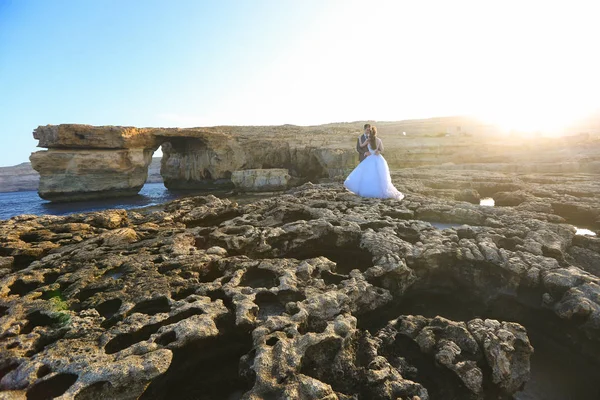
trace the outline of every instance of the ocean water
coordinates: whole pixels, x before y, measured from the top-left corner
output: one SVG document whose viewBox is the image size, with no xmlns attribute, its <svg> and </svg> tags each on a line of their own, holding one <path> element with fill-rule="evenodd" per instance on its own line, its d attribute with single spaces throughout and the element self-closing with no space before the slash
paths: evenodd
<svg viewBox="0 0 600 400">
<path fill-rule="evenodd" d="M 189 191 L 170 191 L 161 183 L 146 183 L 138 195 L 118 198 L 88 201 L 60 203 L 52 203 L 42 199 L 38 195 L 37 191 L 31 191 L 0 193 L 0 220 L 5 220 L 17 215 L 27 214 L 42 215 L 46 214 L 55 215 L 61 215 L 118 208 L 123 209 L 128 209 L 152 206 L 160 204 L 179 198 L 187 196 L 213 194 L 218 197 L 225 197 L 227 192 Z"/>
</svg>

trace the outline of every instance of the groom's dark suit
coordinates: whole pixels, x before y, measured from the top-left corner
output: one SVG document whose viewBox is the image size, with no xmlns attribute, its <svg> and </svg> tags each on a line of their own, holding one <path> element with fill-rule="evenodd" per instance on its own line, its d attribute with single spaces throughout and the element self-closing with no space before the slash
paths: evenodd
<svg viewBox="0 0 600 400">
<path fill-rule="evenodd" d="M 358 137 L 357 140 L 356 149 L 359 154 L 359 163 L 362 162 L 365 158 L 365 154 L 368 150 L 368 148 L 366 147 L 360 147 L 360 143 L 363 142 L 368 139 L 368 135 L 364 133 Z"/>
</svg>

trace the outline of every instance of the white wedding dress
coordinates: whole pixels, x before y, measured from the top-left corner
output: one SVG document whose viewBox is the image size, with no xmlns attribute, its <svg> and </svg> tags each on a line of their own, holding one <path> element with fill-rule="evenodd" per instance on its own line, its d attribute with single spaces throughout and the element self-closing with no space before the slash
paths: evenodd
<svg viewBox="0 0 600 400">
<path fill-rule="evenodd" d="M 378 154 L 374 154 L 375 149 L 372 149 L 369 143 L 368 148 L 371 155 L 367 156 L 349 175 L 344 182 L 344 186 L 352 192 L 362 197 L 377 198 L 391 198 L 400 200 L 404 198 L 404 195 L 394 187 L 392 183 L 388 164 L 382 155 Z"/>
</svg>

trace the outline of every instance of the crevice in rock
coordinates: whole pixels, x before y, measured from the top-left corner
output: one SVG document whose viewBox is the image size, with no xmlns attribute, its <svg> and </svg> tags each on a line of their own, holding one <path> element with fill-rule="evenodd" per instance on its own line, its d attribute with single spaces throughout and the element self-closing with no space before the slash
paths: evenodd
<svg viewBox="0 0 600 400">
<path fill-rule="evenodd" d="M 310 332 L 315 333 L 322 333 L 326 330 L 327 326 L 327 321 L 321 318 L 313 316 L 314 315 L 309 315 L 306 321 L 298 327 L 298 332 L 303 335 Z"/>
<path fill-rule="evenodd" d="M 331 367 L 338 354 L 342 349 L 342 341 L 338 338 L 328 338 L 307 348 L 302 358 L 301 362 L 300 373 L 311 377 L 328 384 L 336 391 L 347 395 L 351 395 L 346 384 L 342 383 Z"/>
<path fill-rule="evenodd" d="M 213 400 L 230 399 L 238 399 L 253 386 L 253 381 L 239 375 L 240 359 L 251 350 L 252 346 L 251 334 L 239 330 L 234 330 L 222 335 L 194 341 L 180 348 L 173 349 L 173 359 L 169 368 L 165 373 L 153 381 L 142 395 L 139 400 L 167 398 Z"/>
<path fill-rule="evenodd" d="M 332 284 L 337 285 L 343 281 L 349 278 L 347 275 L 343 275 L 335 273 L 333 273 L 327 270 L 323 270 L 320 274 L 321 277 L 327 285 L 331 285 Z"/>
<path fill-rule="evenodd" d="M 0 318 L 5 317 L 3 316 L 7 315 L 7 310 L 8 312 L 9 307 L 4 306 L 0 306 Z"/>
<path fill-rule="evenodd" d="M 103 287 L 90 288 L 86 288 L 79 290 L 79 291 L 75 297 L 82 302 L 83 302 L 90 298 L 96 294 L 104 291 L 108 288 L 105 286 L 101 286 Z"/>
<path fill-rule="evenodd" d="M 106 344 L 105 349 L 106 354 L 114 354 L 137 343 L 147 340 L 163 326 L 170 325 L 195 315 L 201 315 L 205 313 L 199 308 L 190 308 L 159 322 L 147 325 L 137 331 L 119 334 L 112 339 Z"/>
<path fill-rule="evenodd" d="M 41 378 L 47 375 L 52 372 L 50 368 L 46 365 L 42 365 L 38 370 L 36 374 L 37 378 Z"/>
<path fill-rule="evenodd" d="M 60 373 L 48 379 L 37 382 L 27 391 L 26 395 L 28 400 L 45 400 L 63 395 L 78 379 L 78 375 L 66 373 Z"/>
<path fill-rule="evenodd" d="M 168 313 L 170 310 L 170 306 L 169 301 L 167 297 L 162 296 L 152 299 L 145 300 L 138 303 L 128 312 L 128 316 L 134 313 L 140 313 L 148 315 L 155 315 L 159 313 Z"/>
<path fill-rule="evenodd" d="M 277 297 L 282 304 L 286 304 L 289 302 L 295 302 L 302 301 L 306 299 L 306 295 L 305 297 L 304 294 L 291 290 L 282 290 L 277 293 Z"/>
<path fill-rule="evenodd" d="M 219 269 L 217 262 L 210 262 L 201 268 L 200 269 L 200 282 L 207 283 L 213 282 L 217 279 L 222 278 L 223 274 Z"/>
<path fill-rule="evenodd" d="M 254 302 L 259 308 L 257 318 L 260 320 L 266 320 L 270 316 L 277 316 L 283 314 L 285 311 L 285 306 L 278 298 L 278 296 L 270 292 L 261 292 L 256 295 Z"/>
<path fill-rule="evenodd" d="M 282 224 L 285 224 L 302 220 L 309 221 L 315 219 L 309 211 L 302 209 L 296 209 L 294 210 L 286 210 L 286 211 L 282 218 Z"/>
<path fill-rule="evenodd" d="M 249 268 L 244 274 L 239 285 L 240 286 L 246 286 L 254 288 L 261 288 L 261 287 L 269 289 L 278 285 L 278 275 L 271 271 L 266 269 L 256 268 Z"/>
<path fill-rule="evenodd" d="M 120 308 L 122 304 L 121 300 L 117 298 L 113 299 L 107 300 L 95 307 L 99 314 L 106 319 L 110 319 L 112 317 L 117 313 Z"/>
<path fill-rule="evenodd" d="M 163 346 L 166 346 L 171 343 L 177 340 L 177 336 L 175 331 L 170 331 L 161 335 L 155 342 Z"/>
<path fill-rule="evenodd" d="M 158 272 L 162 274 L 178 269 L 183 269 L 184 265 L 177 261 L 168 261 L 170 262 L 165 262 L 158 267 Z"/>
<path fill-rule="evenodd" d="M 225 293 L 223 289 L 217 289 L 206 292 L 206 296 L 210 297 L 211 301 L 215 301 L 219 299 L 223 301 L 224 306 L 231 310 L 233 309 L 233 303 L 230 297 L 228 297 Z"/>
<path fill-rule="evenodd" d="M 300 260 L 304 260 L 322 256 L 336 263 L 336 268 L 335 272 L 341 275 L 347 275 L 352 269 L 358 269 L 363 272 L 374 265 L 372 259 L 372 255 L 367 251 L 360 248 L 357 242 L 354 246 L 350 244 L 344 247 L 336 247 L 334 243 L 332 244 L 325 240 L 321 241 L 310 241 L 306 242 L 300 247 L 294 249 L 280 256 L 282 258 L 294 258 Z"/>
<path fill-rule="evenodd" d="M 35 327 L 40 326 L 49 326 L 61 323 L 62 321 L 61 315 L 48 315 L 37 310 L 30 313 L 26 316 L 27 324 L 21 329 L 20 334 L 27 334 L 31 332 Z"/>
<path fill-rule="evenodd" d="M 5 360 L 1 360 L 0 363 L 0 380 L 9 373 L 14 370 L 19 366 L 19 364 L 13 361 Z"/>
<path fill-rule="evenodd" d="M 17 279 L 10 287 L 9 295 L 15 294 L 19 296 L 23 296 L 28 293 L 38 288 L 41 284 L 41 282 L 29 282 L 27 283 L 20 279 Z"/>
<path fill-rule="evenodd" d="M 53 283 L 57 280 L 60 275 L 60 273 L 58 272 L 49 272 L 44 275 L 44 284 L 48 285 Z"/>
<path fill-rule="evenodd" d="M 12 267 L 12 269 L 16 271 L 26 269 L 33 261 L 37 261 L 38 257 L 29 255 L 13 255 L 14 259 Z"/>
<path fill-rule="evenodd" d="M 402 357 L 411 365 L 415 367 L 417 371 L 415 381 L 423 385 L 427 389 L 431 399 L 470 399 L 474 398 L 472 393 L 468 390 L 458 376 L 451 371 L 445 368 L 437 366 L 433 357 L 423 353 L 417 344 L 411 339 L 401 334 L 397 334 L 394 343 L 381 349 L 379 354 L 384 356 L 387 360 L 392 360 L 398 357 Z"/>
<path fill-rule="evenodd" d="M 210 227 L 219 226 L 223 222 L 230 220 L 241 215 L 240 211 L 236 210 L 228 210 L 219 214 L 207 216 L 201 219 L 189 221 L 183 221 L 187 228 L 206 227 Z"/>
<path fill-rule="evenodd" d="M 516 294 L 503 293 L 497 290 L 487 293 L 471 290 L 465 286 L 431 286 L 427 287 L 411 288 L 401 297 L 381 308 L 367 314 L 358 316 L 358 328 L 367 330 L 373 334 L 386 326 L 388 322 L 402 315 L 422 315 L 428 318 L 433 318 L 438 315 L 454 321 L 468 321 L 475 318 L 517 322 L 526 328 L 532 345 L 535 351 L 531 358 L 532 377 L 522 392 L 527 398 L 546 399 L 579 398 L 596 398 L 600 393 L 599 387 L 595 383 L 600 373 L 600 366 L 587 356 L 597 354 L 600 350 L 597 342 L 590 341 L 577 328 L 577 322 L 560 320 L 552 311 L 541 307 L 541 290 L 531 288 L 519 290 Z M 416 344 L 410 338 L 402 338 L 398 344 L 398 354 L 404 357 L 419 370 L 417 381 L 423 384 L 429 391 L 431 398 L 469 398 L 467 397 L 452 397 L 451 388 L 459 387 L 454 376 L 436 367 L 428 356 L 421 354 Z M 486 366 L 482 366 L 484 373 L 484 390 L 486 394 L 497 393 L 498 389 L 488 379 L 491 375 Z"/>
</svg>

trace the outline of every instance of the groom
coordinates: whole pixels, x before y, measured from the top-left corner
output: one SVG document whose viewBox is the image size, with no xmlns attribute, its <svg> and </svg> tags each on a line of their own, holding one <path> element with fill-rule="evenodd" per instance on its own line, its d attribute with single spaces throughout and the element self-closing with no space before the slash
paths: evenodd
<svg viewBox="0 0 600 400">
<path fill-rule="evenodd" d="M 369 136 L 369 133 L 371 126 L 368 122 L 364 127 L 363 133 L 359 136 L 357 140 L 356 149 L 359 154 L 359 163 L 363 161 L 365 158 L 368 151 L 368 147 L 360 147 L 368 140 Z"/>
</svg>

